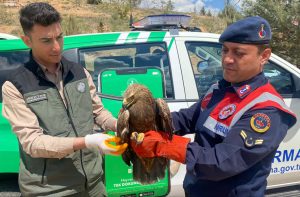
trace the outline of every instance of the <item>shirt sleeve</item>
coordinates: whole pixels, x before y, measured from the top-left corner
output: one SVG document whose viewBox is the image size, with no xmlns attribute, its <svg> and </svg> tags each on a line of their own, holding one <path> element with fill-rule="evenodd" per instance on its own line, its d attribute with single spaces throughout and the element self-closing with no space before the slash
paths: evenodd
<svg viewBox="0 0 300 197">
<path fill-rule="evenodd" d="M 182 136 L 187 134 L 191 134 L 195 132 L 195 125 L 199 116 L 200 116 L 200 101 L 191 106 L 191 107 L 179 110 L 178 112 L 173 112 L 171 113 L 172 117 L 172 120 L 174 129 L 174 133 L 175 133 Z"/>
<path fill-rule="evenodd" d="M 43 129 L 39 125 L 38 120 L 36 116 L 27 106 L 21 94 L 11 82 L 7 81 L 2 85 L 3 102 L 3 106 L 2 113 L 4 117 L 8 119 L 12 127 L 13 132 L 16 134 L 21 145 L 23 150 L 32 157 L 35 158 L 41 157 L 44 158 L 62 158 L 71 153 L 74 152 L 73 149 L 74 138 L 59 137 L 55 137 L 43 134 Z"/>
<path fill-rule="evenodd" d="M 201 147 L 195 142 L 189 144 L 187 150 L 187 155 L 186 160 L 188 172 L 194 174 L 197 178 L 215 181 L 222 180 L 240 173 L 248 169 L 260 161 L 266 156 L 272 153 L 276 150 L 286 134 L 289 127 L 289 118 L 279 110 L 274 108 L 269 108 L 262 110 L 258 110 L 246 113 L 241 118 L 230 130 L 228 134 L 221 143 L 217 144 L 213 147 Z M 266 132 L 260 133 L 253 130 L 250 125 L 251 117 L 257 113 L 263 113 L 270 118 L 270 127 Z M 245 134 L 255 140 L 259 140 L 262 144 L 255 145 L 250 147 L 246 146 L 246 142 L 243 138 Z M 243 135 L 240 133 L 244 131 Z"/>
<path fill-rule="evenodd" d="M 89 72 L 85 69 L 84 68 L 87 77 L 90 90 L 91 98 L 92 98 L 93 112 L 95 119 L 95 123 L 104 130 L 111 130 L 116 132 L 117 130 L 116 125 L 117 127 L 117 119 L 113 117 L 113 116 L 109 111 L 105 109 L 101 101 L 101 100 L 96 93 L 96 88 L 94 84 L 93 80 Z"/>
</svg>

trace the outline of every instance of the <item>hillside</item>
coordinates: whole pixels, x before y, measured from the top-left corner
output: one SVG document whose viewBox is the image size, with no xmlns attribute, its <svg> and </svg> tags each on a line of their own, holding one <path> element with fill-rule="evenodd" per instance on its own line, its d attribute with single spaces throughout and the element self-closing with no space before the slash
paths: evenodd
<svg viewBox="0 0 300 197">
<path fill-rule="evenodd" d="M 53 0 L 45 2 L 50 2 L 62 15 L 63 19 L 63 28 L 66 35 L 86 33 L 106 32 L 111 31 L 125 31 L 130 30 L 129 23 L 130 9 L 124 5 L 104 3 L 97 5 L 86 4 L 86 0 Z M 5 6 L 0 0 L 0 32 L 12 34 L 17 36 L 22 33 L 18 19 L 18 12 L 20 8 L 30 2 L 38 2 L 36 1 L 18 0 L 16 6 Z M 182 14 L 189 14 L 192 18 L 190 26 L 200 27 L 203 31 L 207 32 L 220 33 L 225 27 L 225 22 L 219 18 L 215 17 L 200 16 L 193 13 L 179 13 Z M 148 15 L 155 14 L 162 14 L 162 10 L 152 9 L 133 9 L 132 13 L 134 21 L 138 20 Z"/>
</svg>

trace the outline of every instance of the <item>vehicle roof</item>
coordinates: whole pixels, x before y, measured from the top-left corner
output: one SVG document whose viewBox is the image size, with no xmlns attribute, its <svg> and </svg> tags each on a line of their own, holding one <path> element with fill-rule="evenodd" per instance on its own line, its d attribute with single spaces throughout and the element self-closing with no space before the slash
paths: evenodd
<svg viewBox="0 0 300 197">
<path fill-rule="evenodd" d="M 127 32 L 117 32 L 101 33 L 85 34 L 81 34 L 69 36 L 64 36 L 64 49 L 70 49 L 80 47 L 80 48 L 97 46 L 101 46 L 115 44 L 131 43 L 144 42 L 157 42 L 162 41 L 168 37 L 190 37 L 209 38 L 218 41 L 219 35 L 217 34 L 198 32 L 183 32 L 179 31 L 177 35 L 172 35 L 168 32 L 164 31 L 129 31 Z M 0 40 L 0 51 L 21 50 L 29 49 L 28 48 L 21 39 L 16 39 L 14 40 Z"/>
<path fill-rule="evenodd" d="M 0 33 L 0 40 L 5 39 L 3 40 L 12 39 L 19 39 L 19 37 L 9 34 L 4 33 Z"/>
</svg>

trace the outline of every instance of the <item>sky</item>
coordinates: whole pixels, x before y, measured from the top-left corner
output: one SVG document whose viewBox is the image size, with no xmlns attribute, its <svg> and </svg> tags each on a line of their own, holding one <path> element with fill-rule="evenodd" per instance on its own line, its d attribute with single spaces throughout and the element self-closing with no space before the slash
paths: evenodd
<svg viewBox="0 0 300 197">
<path fill-rule="evenodd" d="M 224 0 L 172 0 L 173 4 L 174 2 L 174 9 L 175 11 L 184 12 L 194 12 L 195 8 L 198 13 L 203 6 L 204 6 L 206 10 L 210 10 L 211 12 L 216 14 L 224 8 Z M 158 5 L 154 5 L 153 1 L 149 0 L 143 0 L 141 6 L 147 8 L 149 8 Z M 242 1 L 243 0 L 232 0 L 233 4 L 234 3 L 238 2 L 239 5 Z M 160 1 L 155 1 L 158 2 Z"/>
</svg>

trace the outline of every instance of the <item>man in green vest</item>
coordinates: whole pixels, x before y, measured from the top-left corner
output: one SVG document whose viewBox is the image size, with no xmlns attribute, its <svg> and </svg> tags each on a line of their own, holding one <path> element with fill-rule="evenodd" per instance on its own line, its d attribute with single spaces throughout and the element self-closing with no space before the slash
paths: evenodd
<svg viewBox="0 0 300 197">
<path fill-rule="evenodd" d="M 46 3 L 32 3 L 20 9 L 20 21 L 24 34 L 21 38 L 27 46 L 31 49 L 29 61 L 12 73 L 2 87 L 3 97 L 3 114 L 10 122 L 20 144 L 20 158 L 19 185 L 22 196 L 106 196 L 103 180 L 102 159 L 101 154 L 108 154 L 119 155 L 126 149 L 127 144 L 112 146 L 106 146 L 111 141 L 116 141 L 120 139 L 101 133 L 96 133 L 93 129 L 95 124 L 106 130 L 116 131 L 116 120 L 109 111 L 105 109 L 96 94 L 96 89 L 91 76 L 87 70 L 81 66 L 68 61 L 62 57 L 63 41 L 63 35 L 61 25 L 61 16 L 52 6 Z"/>
</svg>

